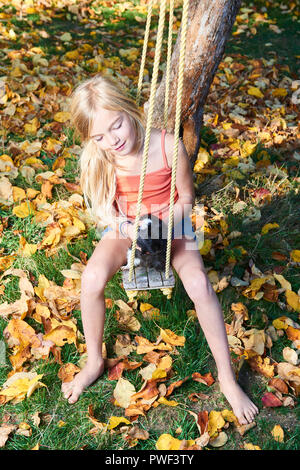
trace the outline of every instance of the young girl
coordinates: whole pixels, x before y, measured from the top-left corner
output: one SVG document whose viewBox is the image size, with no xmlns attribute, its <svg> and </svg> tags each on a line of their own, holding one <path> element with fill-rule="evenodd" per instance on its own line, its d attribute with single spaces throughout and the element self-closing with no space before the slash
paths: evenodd
<svg viewBox="0 0 300 470">
<path fill-rule="evenodd" d="M 88 357 L 86 365 L 75 377 L 72 382 L 64 383 L 61 390 L 70 403 L 75 403 L 84 389 L 96 380 L 103 373 L 102 342 L 105 312 L 104 290 L 108 282 L 126 261 L 127 250 L 131 246 L 134 235 L 134 222 L 142 161 L 145 130 L 143 116 L 135 104 L 112 79 L 97 75 L 83 83 L 74 91 L 71 102 L 71 112 L 74 125 L 84 144 L 80 161 L 81 171 L 81 186 L 87 203 L 99 224 L 107 227 L 87 264 L 82 276 L 81 291 L 81 312 Z M 193 301 L 198 318 L 217 365 L 218 375 L 221 390 L 231 405 L 240 425 L 252 422 L 258 410 L 237 383 L 231 366 L 229 349 L 222 312 L 216 295 L 209 282 L 195 238 L 191 239 L 192 229 L 188 226 L 188 232 L 172 239 L 171 252 L 171 264 L 178 274 L 189 297 Z M 150 138 L 148 162 L 145 179 L 143 203 L 141 216 L 151 210 L 164 221 L 168 221 L 172 159 L 174 142 L 173 135 L 152 128 Z M 174 210 L 174 228 L 180 226 L 185 216 L 184 209 L 194 204 L 194 193 L 191 168 L 184 145 L 180 142 L 178 154 L 178 161 Z"/>
</svg>

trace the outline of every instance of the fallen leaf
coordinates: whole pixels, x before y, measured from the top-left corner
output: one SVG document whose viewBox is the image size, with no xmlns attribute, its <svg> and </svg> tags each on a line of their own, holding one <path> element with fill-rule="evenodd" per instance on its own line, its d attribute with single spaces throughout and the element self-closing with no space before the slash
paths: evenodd
<svg viewBox="0 0 300 470">
<path fill-rule="evenodd" d="M 272 393 L 271 392 L 267 392 L 263 395 L 262 400 L 262 402 L 265 407 L 277 407 L 282 406 L 282 402 Z"/>
<path fill-rule="evenodd" d="M 136 392 L 134 386 L 127 380 L 121 377 L 118 381 L 113 393 L 113 395 L 116 400 L 121 407 L 126 408 L 129 406 L 131 398 Z"/>
<path fill-rule="evenodd" d="M 245 442 L 243 447 L 244 447 L 245 450 L 260 450 L 262 449 L 258 446 L 254 445 L 251 443 L 247 443 Z"/>
<path fill-rule="evenodd" d="M 113 416 L 109 418 L 108 427 L 109 430 L 113 429 L 119 425 L 120 423 L 131 424 L 129 420 L 128 420 L 124 417 L 119 417 Z"/>
<path fill-rule="evenodd" d="M 290 364 L 297 365 L 298 361 L 298 355 L 296 351 L 288 347 L 285 347 L 282 351 L 283 356 L 284 360 L 290 363 Z"/>
<path fill-rule="evenodd" d="M 210 439 L 209 444 L 210 446 L 215 447 L 221 447 L 226 444 L 227 440 L 228 442 L 228 437 L 226 433 L 223 431 L 221 431 L 217 437 L 213 439 Z"/>
<path fill-rule="evenodd" d="M 275 441 L 280 442 L 284 442 L 284 432 L 280 425 L 275 425 L 271 432 L 272 435 Z"/>
<path fill-rule="evenodd" d="M 15 430 L 16 430 L 17 426 L 16 425 L 8 424 L 3 424 L 0 428 L 0 448 L 4 447 L 9 436 L 9 434 Z"/>
<path fill-rule="evenodd" d="M 58 376 L 63 383 L 72 381 L 76 373 L 80 372 L 80 368 L 75 365 L 76 364 L 70 363 L 66 363 L 60 368 L 58 372 Z"/>
<path fill-rule="evenodd" d="M 160 331 L 160 335 L 163 341 L 164 341 L 168 344 L 170 344 L 174 346 L 184 346 L 185 342 L 185 337 L 183 336 L 178 336 L 170 330 L 168 329 L 165 330 L 161 328 Z"/>
</svg>

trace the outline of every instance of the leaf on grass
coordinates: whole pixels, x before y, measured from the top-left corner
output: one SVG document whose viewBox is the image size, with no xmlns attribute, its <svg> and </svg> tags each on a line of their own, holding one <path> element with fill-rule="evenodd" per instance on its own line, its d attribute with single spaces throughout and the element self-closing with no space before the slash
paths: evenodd
<svg viewBox="0 0 300 470">
<path fill-rule="evenodd" d="M 63 383 L 72 381 L 76 373 L 80 372 L 80 368 L 75 365 L 76 364 L 70 363 L 66 363 L 60 368 L 58 372 L 58 376 Z"/>
<path fill-rule="evenodd" d="M 180 387 L 183 383 L 189 379 L 189 376 L 186 377 L 178 381 L 174 382 L 168 386 L 166 394 L 166 396 L 168 396 L 172 393 L 174 389 Z"/>
<path fill-rule="evenodd" d="M 219 433 L 219 434 L 216 438 L 212 439 L 209 440 L 209 445 L 213 447 L 221 447 L 226 444 L 227 440 L 228 442 L 228 437 L 226 433 L 223 431 Z"/>
<path fill-rule="evenodd" d="M 185 337 L 183 336 L 177 336 L 175 333 L 168 329 L 163 330 L 165 329 L 160 328 L 160 336 L 164 342 L 165 341 L 168 344 L 170 344 L 174 346 L 184 346 L 185 342 Z"/>
<path fill-rule="evenodd" d="M 156 449 L 159 450 L 179 450 L 180 445 L 181 441 L 177 438 L 173 438 L 170 434 L 161 434 L 156 443 Z"/>
<path fill-rule="evenodd" d="M 17 427 L 16 425 L 8 424 L 4 423 L 6 424 L 2 424 L 0 428 L 0 448 L 4 447 L 8 438 L 10 433 L 17 429 Z"/>
<path fill-rule="evenodd" d="M 13 404 L 18 403 L 24 399 L 30 397 L 34 390 L 41 387 L 45 387 L 45 385 L 38 380 L 43 377 L 43 374 L 38 375 L 37 373 L 33 372 L 18 372 L 13 375 L 4 383 L 0 392 L 0 404 L 8 403 L 6 402 L 13 400 Z"/>
<path fill-rule="evenodd" d="M 120 423 L 131 424 L 129 420 L 124 417 L 121 417 L 113 416 L 109 418 L 108 429 L 113 429 L 119 425 Z"/>
<path fill-rule="evenodd" d="M 214 410 L 209 413 L 208 432 L 210 436 L 211 437 L 215 437 L 225 424 L 225 421 L 223 417 L 221 412 Z"/>
<path fill-rule="evenodd" d="M 268 382 L 268 386 L 274 388 L 278 391 L 279 391 L 283 394 L 288 394 L 288 387 L 286 383 L 281 379 L 277 377 L 272 379 Z"/>
<path fill-rule="evenodd" d="M 215 381 L 211 373 L 209 371 L 207 374 L 201 375 L 200 373 L 196 372 L 192 374 L 192 379 L 197 382 L 202 383 L 208 386 L 212 385 Z"/>
<path fill-rule="evenodd" d="M 273 377 L 274 375 L 274 367 L 275 366 L 270 363 L 270 358 L 267 357 L 263 358 L 260 356 L 255 356 L 248 359 L 248 362 L 251 368 L 257 372 L 260 373 L 266 377 Z"/>
<path fill-rule="evenodd" d="M 284 432 L 281 426 L 279 425 L 275 425 L 271 432 L 272 435 L 275 441 L 280 442 L 284 442 Z"/>
<path fill-rule="evenodd" d="M 287 302 L 290 307 L 295 311 L 300 313 L 300 296 L 291 290 L 289 290 L 287 289 L 285 293 Z"/>
<path fill-rule="evenodd" d="M 278 376 L 284 380 L 291 381 L 300 386 L 300 367 L 296 367 L 293 365 L 289 363 L 285 362 L 282 362 L 277 364 L 277 372 Z"/>
<path fill-rule="evenodd" d="M 118 381 L 113 393 L 113 395 L 116 400 L 121 407 L 126 408 L 130 405 L 131 398 L 136 392 L 134 386 L 127 380 L 121 377 Z"/>
<path fill-rule="evenodd" d="M 265 407 L 277 407 L 282 406 L 282 402 L 274 394 L 270 392 L 266 392 L 263 396 L 262 398 L 262 402 Z"/>
<path fill-rule="evenodd" d="M 300 250 L 292 250 L 290 253 L 290 254 L 292 261 L 299 263 L 300 263 Z"/>
<path fill-rule="evenodd" d="M 275 223 L 267 223 L 269 224 L 265 224 L 262 228 L 261 233 L 263 235 L 267 234 L 270 230 L 274 228 L 278 228 L 279 226 L 279 224 Z"/>
<path fill-rule="evenodd" d="M 168 400 L 164 397 L 160 397 L 157 401 L 161 404 L 164 404 L 165 405 L 174 407 L 178 405 L 179 403 L 174 400 Z"/>
<path fill-rule="evenodd" d="M 296 351 L 289 347 L 285 347 L 282 351 L 282 353 L 284 360 L 290 363 L 290 364 L 297 365 L 298 361 L 298 355 Z"/>
<path fill-rule="evenodd" d="M 265 336 L 264 330 L 258 330 L 254 328 L 253 329 L 247 330 L 243 333 L 243 336 L 241 336 L 241 340 L 243 341 L 245 349 L 253 351 L 259 355 L 261 355 L 264 353 L 266 337 Z"/>
<path fill-rule="evenodd" d="M 244 446 L 244 450 L 260 450 L 262 449 L 258 446 L 254 445 L 251 443 L 246 443 L 245 441 Z"/>
</svg>

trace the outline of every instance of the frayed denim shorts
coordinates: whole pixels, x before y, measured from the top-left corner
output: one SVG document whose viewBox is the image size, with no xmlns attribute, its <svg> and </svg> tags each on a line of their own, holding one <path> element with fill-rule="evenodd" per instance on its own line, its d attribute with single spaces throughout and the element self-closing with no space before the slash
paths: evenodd
<svg viewBox="0 0 300 470">
<path fill-rule="evenodd" d="M 192 223 L 190 217 L 186 216 L 172 228 L 172 240 L 175 239 L 180 239 L 184 236 L 186 236 L 189 240 L 190 241 L 196 241 L 197 237 L 192 225 Z M 109 226 L 107 226 L 102 232 L 101 236 L 103 237 L 105 233 L 109 232 L 114 230 Z M 165 238 L 167 238 L 167 234 L 168 233 L 164 234 Z"/>
</svg>

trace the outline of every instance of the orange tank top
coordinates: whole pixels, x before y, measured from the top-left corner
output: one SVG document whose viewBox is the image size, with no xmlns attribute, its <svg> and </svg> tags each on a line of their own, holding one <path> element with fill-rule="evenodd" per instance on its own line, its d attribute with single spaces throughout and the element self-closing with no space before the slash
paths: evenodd
<svg viewBox="0 0 300 470">
<path fill-rule="evenodd" d="M 150 172 L 145 175 L 143 197 L 141 211 L 141 216 L 150 212 L 160 218 L 166 215 L 170 202 L 171 176 L 172 168 L 169 167 L 165 151 L 165 138 L 166 130 L 162 130 L 161 139 L 161 146 L 164 164 L 162 168 L 153 172 Z M 116 176 L 116 193 L 115 206 L 117 210 L 130 219 L 134 219 L 136 215 L 136 211 L 140 179 L 140 175 L 133 175 L 123 176 Z M 178 192 L 175 187 L 174 204 L 178 199 Z"/>
</svg>

